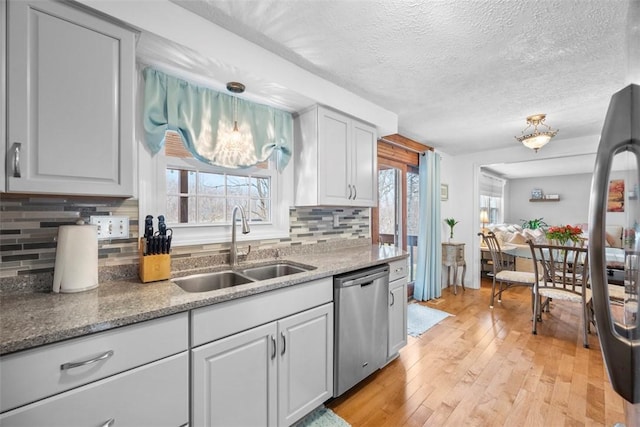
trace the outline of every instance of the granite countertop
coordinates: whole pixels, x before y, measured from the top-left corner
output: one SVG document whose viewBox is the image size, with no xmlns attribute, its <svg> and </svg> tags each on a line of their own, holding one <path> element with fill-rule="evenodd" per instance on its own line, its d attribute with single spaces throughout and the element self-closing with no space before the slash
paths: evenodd
<svg viewBox="0 0 640 427">
<path fill-rule="evenodd" d="M 187 293 L 169 280 L 144 284 L 135 279 L 102 283 L 94 290 L 71 294 L 57 294 L 50 292 L 10 294 L 0 297 L 0 355 L 10 353 L 143 321 L 289 286 L 399 259 L 406 258 L 407 254 L 398 248 L 391 246 L 366 245 L 319 254 L 292 255 L 278 260 L 311 265 L 317 269 L 280 278 L 259 281 L 224 289 L 199 293 Z M 228 269 L 229 265 L 211 267 L 208 271 Z M 243 262 L 242 267 L 252 265 Z"/>
</svg>

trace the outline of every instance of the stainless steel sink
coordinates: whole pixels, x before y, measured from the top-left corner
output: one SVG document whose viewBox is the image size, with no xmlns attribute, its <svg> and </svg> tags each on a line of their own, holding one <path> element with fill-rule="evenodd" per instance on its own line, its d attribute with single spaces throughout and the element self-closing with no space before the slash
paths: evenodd
<svg viewBox="0 0 640 427">
<path fill-rule="evenodd" d="M 226 288 L 258 281 L 276 278 L 315 269 L 317 267 L 300 264 L 295 264 L 283 261 L 273 263 L 265 264 L 238 270 L 227 270 L 216 272 L 199 274 L 173 279 L 174 283 L 187 292 L 204 292 Z"/>
<path fill-rule="evenodd" d="M 315 269 L 315 267 L 309 266 L 296 265 L 283 262 L 265 265 L 247 268 L 240 270 L 240 273 L 257 281 L 270 279 L 289 275 L 307 271 Z"/>
<path fill-rule="evenodd" d="M 188 292 L 204 292 L 231 287 L 252 282 L 250 278 L 244 276 L 233 271 L 222 271 L 220 272 L 199 274 L 180 278 L 172 279 L 176 284 L 184 290 Z"/>
</svg>

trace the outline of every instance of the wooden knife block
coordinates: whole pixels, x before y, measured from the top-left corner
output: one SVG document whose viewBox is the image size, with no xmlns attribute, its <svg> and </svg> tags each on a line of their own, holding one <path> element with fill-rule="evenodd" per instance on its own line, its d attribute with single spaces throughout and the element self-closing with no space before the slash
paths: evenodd
<svg viewBox="0 0 640 427">
<path fill-rule="evenodd" d="M 144 238 L 140 238 L 139 243 L 139 257 L 140 261 L 139 266 L 139 274 L 140 280 L 144 283 L 170 279 L 171 275 L 171 259 L 170 254 L 161 254 L 144 256 Z"/>
</svg>

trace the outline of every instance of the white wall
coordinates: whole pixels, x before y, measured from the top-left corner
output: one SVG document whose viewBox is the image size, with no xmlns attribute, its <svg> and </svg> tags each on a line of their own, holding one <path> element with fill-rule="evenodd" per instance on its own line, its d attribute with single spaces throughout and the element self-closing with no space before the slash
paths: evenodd
<svg viewBox="0 0 640 427">
<path fill-rule="evenodd" d="M 509 191 L 505 196 L 508 206 L 505 222 L 519 224 L 526 220 L 542 217 L 548 225 L 561 225 L 583 223 L 588 222 L 589 199 L 592 174 L 578 174 L 576 175 L 569 175 L 520 179 L 509 180 Z M 530 202 L 531 192 L 535 188 L 541 188 L 545 194 L 557 194 L 561 197 L 559 201 L 552 201 Z"/>
<path fill-rule="evenodd" d="M 588 223 L 588 213 L 592 174 L 579 174 L 575 175 L 569 175 L 510 180 L 509 191 L 505 198 L 509 201 L 509 216 L 504 219 L 506 223 L 522 224 L 522 220 L 538 218 L 542 217 L 549 226 L 584 223 Z M 634 177 L 624 172 L 611 172 L 611 179 L 625 179 L 625 212 L 607 212 L 606 217 L 607 224 L 629 226 L 633 225 L 634 221 L 640 223 L 637 200 L 629 200 L 629 191 L 633 190 L 637 183 Z M 541 188 L 546 194 L 560 194 L 560 202 L 529 202 L 530 191 L 534 188 Z"/>
</svg>

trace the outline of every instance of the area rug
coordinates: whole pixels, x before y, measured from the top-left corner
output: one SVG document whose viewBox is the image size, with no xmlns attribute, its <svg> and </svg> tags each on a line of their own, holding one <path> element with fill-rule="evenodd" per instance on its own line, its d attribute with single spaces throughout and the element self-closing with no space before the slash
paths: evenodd
<svg viewBox="0 0 640 427">
<path fill-rule="evenodd" d="M 409 335 L 416 337 L 420 335 L 447 317 L 452 315 L 443 311 L 421 305 L 417 303 L 408 304 L 407 323 L 407 331 Z"/>
<path fill-rule="evenodd" d="M 350 424 L 336 414 L 331 410 L 323 406 L 321 406 L 305 417 L 293 425 L 292 427 L 350 427 Z"/>
</svg>

